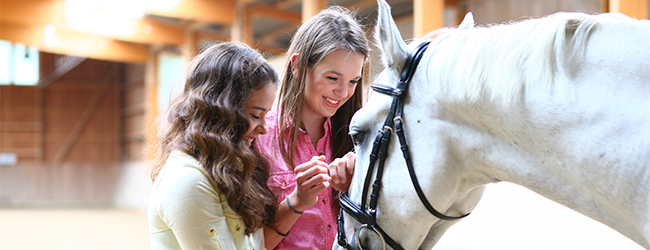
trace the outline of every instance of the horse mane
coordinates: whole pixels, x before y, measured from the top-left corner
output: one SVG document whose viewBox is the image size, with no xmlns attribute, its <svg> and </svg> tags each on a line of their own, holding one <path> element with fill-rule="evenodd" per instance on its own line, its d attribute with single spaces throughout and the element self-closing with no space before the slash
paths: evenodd
<svg viewBox="0 0 650 250">
<path fill-rule="evenodd" d="M 551 93 L 572 90 L 568 83 L 585 55 L 586 45 L 593 32 L 607 23 L 630 23 L 632 19 L 621 14 L 611 14 L 589 15 L 581 13 L 564 13 L 560 12 L 540 19 L 530 19 L 518 22 L 468 29 L 460 29 L 446 28 L 435 31 L 425 37 L 433 37 L 432 45 L 435 49 L 427 67 L 430 77 L 439 77 L 436 82 L 441 83 L 441 90 L 452 98 L 474 102 L 484 95 L 489 95 L 490 100 L 495 101 L 500 100 L 505 106 L 522 97 L 525 88 L 533 86 L 547 90 Z M 410 44 L 418 44 L 424 39 L 419 39 Z"/>
</svg>

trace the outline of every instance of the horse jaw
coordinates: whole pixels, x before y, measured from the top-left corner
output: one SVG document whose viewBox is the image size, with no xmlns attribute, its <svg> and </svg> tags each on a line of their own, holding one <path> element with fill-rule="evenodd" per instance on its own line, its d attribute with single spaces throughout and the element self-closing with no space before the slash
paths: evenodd
<svg viewBox="0 0 650 250">
<path fill-rule="evenodd" d="M 473 19 L 473 14 L 470 12 L 468 12 L 461 23 L 458 27 L 458 29 L 470 29 L 474 28 L 475 24 L 474 17 Z"/>
<path fill-rule="evenodd" d="M 398 71 L 399 65 L 394 65 L 397 63 L 403 63 L 407 57 L 409 49 L 406 44 L 402 39 L 402 37 L 392 17 L 389 4 L 384 0 L 378 0 L 378 13 L 376 29 L 375 33 L 376 39 L 379 43 L 379 46 L 382 50 L 382 59 L 384 66 L 394 71 Z"/>
</svg>

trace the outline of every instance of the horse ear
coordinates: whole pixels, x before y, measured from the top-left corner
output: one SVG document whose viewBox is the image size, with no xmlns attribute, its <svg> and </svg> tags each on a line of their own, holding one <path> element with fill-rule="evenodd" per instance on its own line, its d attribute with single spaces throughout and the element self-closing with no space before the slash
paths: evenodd
<svg viewBox="0 0 650 250">
<path fill-rule="evenodd" d="M 468 12 L 461 23 L 458 27 L 458 29 L 470 29 L 474 28 L 475 24 L 475 23 L 472 12 Z"/>
<path fill-rule="evenodd" d="M 403 61 L 408 55 L 408 48 L 401 35 L 391 15 L 389 4 L 384 0 L 378 0 L 378 14 L 375 34 L 380 46 L 379 46 L 382 50 L 382 58 L 385 66 L 390 68 L 394 67 L 395 63 Z"/>
</svg>

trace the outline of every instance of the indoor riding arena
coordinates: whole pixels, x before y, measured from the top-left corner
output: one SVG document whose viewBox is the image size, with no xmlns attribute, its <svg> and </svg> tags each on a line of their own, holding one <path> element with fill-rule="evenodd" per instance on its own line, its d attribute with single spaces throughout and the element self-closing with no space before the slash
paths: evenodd
<svg viewBox="0 0 650 250">
<path fill-rule="evenodd" d="M 239 41 L 257 49 L 280 71 L 284 68 L 285 53 L 293 34 L 301 23 L 329 5 L 340 5 L 355 11 L 372 39 L 377 10 L 377 0 L 173 0 L 159 1 L 137 0 L 0 0 L 0 249 L 125 249 L 148 249 L 147 201 L 151 183 L 146 170 L 153 154 L 158 115 L 167 108 L 170 97 L 180 90 L 187 62 L 207 44 L 225 41 Z M 478 206 L 471 215 L 450 228 L 433 249 L 446 250 L 621 249 L 643 249 L 639 245 L 606 226 L 510 182 L 489 186 Z M 467 12 L 472 12 L 477 26 L 543 16 L 561 11 L 576 11 L 592 14 L 608 12 L 619 12 L 638 19 L 648 19 L 650 8 L 647 0 L 389 0 L 393 17 L 405 41 L 422 36 L 435 29 L 458 26 Z M 379 52 L 374 52 L 372 76 L 382 71 Z"/>
</svg>

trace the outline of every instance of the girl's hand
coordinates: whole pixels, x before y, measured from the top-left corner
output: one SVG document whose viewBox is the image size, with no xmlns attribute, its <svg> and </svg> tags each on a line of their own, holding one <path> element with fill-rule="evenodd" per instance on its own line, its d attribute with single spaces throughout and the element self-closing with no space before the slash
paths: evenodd
<svg viewBox="0 0 650 250">
<path fill-rule="evenodd" d="M 338 191 L 343 192 L 348 191 L 353 174 L 356 160 L 356 154 L 353 152 L 349 152 L 341 158 L 335 159 L 329 166 L 329 171 L 331 179 L 331 186 Z"/>
<path fill-rule="evenodd" d="M 297 187 L 289 196 L 290 201 L 294 209 L 298 211 L 303 211 L 312 206 L 318 201 L 318 194 L 330 186 L 330 177 L 328 174 L 328 166 L 325 162 L 325 156 L 315 156 L 309 161 L 297 166 L 294 170 L 296 177 Z"/>
</svg>

